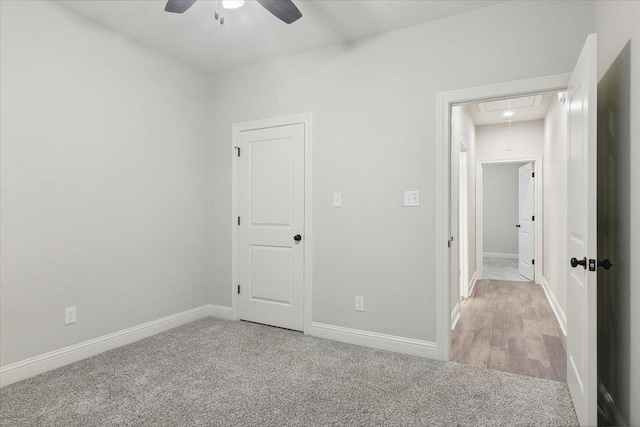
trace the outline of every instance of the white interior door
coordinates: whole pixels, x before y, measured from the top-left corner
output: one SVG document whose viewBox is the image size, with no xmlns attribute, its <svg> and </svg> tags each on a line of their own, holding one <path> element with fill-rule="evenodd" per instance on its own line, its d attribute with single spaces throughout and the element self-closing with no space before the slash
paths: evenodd
<svg viewBox="0 0 640 427">
<path fill-rule="evenodd" d="M 572 259 L 568 277 L 567 300 L 567 380 L 580 425 L 591 426 L 597 425 L 597 326 L 596 322 L 597 298 L 597 275 L 595 271 L 590 271 L 590 259 L 596 260 L 597 213 L 596 182 L 597 129 L 596 116 L 597 89 L 596 34 L 588 37 L 568 85 L 568 197 L 567 204 L 568 226 L 568 254 Z"/>
<path fill-rule="evenodd" d="M 303 331 L 304 235 L 304 124 L 291 125 L 245 131 L 240 134 L 240 157 L 238 161 L 239 221 L 238 240 L 239 280 L 238 311 L 240 319 Z"/>
<path fill-rule="evenodd" d="M 519 168 L 519 267 L 519 274 L 531 281 L 535 279 L 534 274 L 535 230 L 534 217 L 535 211 L 534 207 L 535 201 L 534 181 L 533 172 L 533 163 L 529 163 Z"/>
</svg>

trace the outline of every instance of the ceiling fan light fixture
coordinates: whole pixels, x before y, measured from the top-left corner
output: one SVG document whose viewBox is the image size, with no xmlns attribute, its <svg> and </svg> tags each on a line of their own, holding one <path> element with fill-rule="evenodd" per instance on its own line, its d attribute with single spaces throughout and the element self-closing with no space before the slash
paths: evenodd
<svg viewBox="0 0 640 427">
<path fill-rule="evenodd" d="M 222 5 L 224 9 L 236 9 L 241 7 L 244 6 L 245 2 L 244 0 L 222 0 Z"/>
<path fill-rule="evenodd" d="M 287 24 L 291 24 L 301 18 L 302 14 L 292 0 L 256 0 L 258 3 L 278 19 Z M 168 0 L 165 7 L 165 11 L 173 13 L 181 14 L 188 10 L 197 0 Z M 236 9 L 245 5 L 245 0 L 221 0 L 223 9 Z M 222 24 L 223 18 L 222 13 L 218 13 L 220 24 Z M 218 11 L 219 0 L 215 0 L 215 9 Z"/>
</svg>

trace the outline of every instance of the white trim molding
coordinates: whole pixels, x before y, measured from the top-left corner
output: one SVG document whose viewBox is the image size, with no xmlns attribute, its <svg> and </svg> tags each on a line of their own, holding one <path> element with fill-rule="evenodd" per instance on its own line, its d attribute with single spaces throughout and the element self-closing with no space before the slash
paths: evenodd
<svg viewBox="0 0 640 427">
<path fill-rule="evenodd" d="M 484 252 L 483 255 L 484 258 L 494 258 L 515 259 L 519 259 L 519 254 L 502 253 L 488 252 Z"/>
<path fill-rule="evenodd" d="M 239 320 L 237 291 L 236 287 L 239 283 L 238 236 L 237 224 L 238 210 L 238 159 L 235 149 L 240 144 L 240 132 L 245 131 L 297 124 L 303 124 L 305 128 L 304 171 L 304 188 L 305 192 L 304 207 L 304 238 L 302 242 L 304 246 L 304 266 L 303 329 L 305 333 L 312 328 L 312 297 L 313 259 L 312 194 L 312 114 L 307 112 L 302 114 L 251 121 L 233 124 L 232 129 L 232 143 L 231 148 L 232 164 L 232 274 L 231 293 L 232 297 L 231 320 Z"/>
<path fill-rule="evenodd" d="M 202 318 L 212 316 L 221 313 L 221 310 L 214 308 L 219 306 L 205 305 L 162 318 L 86 341 L 0 367 L 0 388 L 8 385 L 81 360 L 118 347 L 131 343 Z"/>
<path fill-rule="evenodd" d="M 458 302 L 453 309 L 451 313 L 451 330 L 453 331 L 459 320 L 460 316 L 460 302 Z"/>
<path fill-rule="evenodd" d="M 451 252 L 449 246 L 451 234 L 451 192 L 450 183 L 451 161 L 451 110 L 453 106 L 496 98 L 505 98 L 521 96 L 556 90 L 566 90 L 570 77 L 569 73 L 475 87 L 439 93 L 436 100 L 437 124 L 436 163 L 436 233 L 435 244 L 436 256 L 435 260 L 436 270 L 436 326 L 437 358 L 443 360 L 449 360 L 451 340 L 450 319 L 451 285 L 459 286 L 457 282 L 453 285 L 450 272 L 451 256 L 460 256 Z M 478 275 L 482 278 L 482 267 L 477 265 Z"/>
<path fill-rule="evenodd" d="M 474 289 L 478 279 L 477 278 L 477 271 L 474 271 L 474 272 L 470 281 L 468 285 L 468 297 L 471 297 L 473 294 Z"/>
<path fill-rule="evenodd" d="M 544 276 L 542 276 L 540 282 L 545 294 L 548 301 L 556 317 L 563 334 L 567 337 L 567 318 L 556 297 L 551 290 L 548 282 Z"/>
<path fill-rule="evenodd" d="M 215 305 L 209 305 L 209 309 L 210 311 L 209 315 L 213 317 L 229 320 L 233 320 L 232 308 L 231 307 Z"/>
<path fill-rule="evenodd" d="M 438 354 L 436 343 L 432 342 L 366 331 L 313 322 L 310 332 L 306 332 L 312 336 L 358 345 L 422 357 L 436 359 Z"/>
</svg>

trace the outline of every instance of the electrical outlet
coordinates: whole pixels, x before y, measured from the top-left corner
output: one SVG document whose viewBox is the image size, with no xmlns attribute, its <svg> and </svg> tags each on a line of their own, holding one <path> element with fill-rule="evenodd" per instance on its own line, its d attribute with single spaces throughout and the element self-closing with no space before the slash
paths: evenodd
<svg viewBox="0 0 640 427">
<path fill-rule="evenodd" d="M 364 310 L 364 298 L 361 296 L 356 296 L 355 299 L 355 310 L 358 311 L 363 312 Z"/>
<path fill-rule="evenodd" d="M 67 307 L 69 308 L 65 308 L 65 325 L 76 323 L 76 307 Z"/>
</svg>

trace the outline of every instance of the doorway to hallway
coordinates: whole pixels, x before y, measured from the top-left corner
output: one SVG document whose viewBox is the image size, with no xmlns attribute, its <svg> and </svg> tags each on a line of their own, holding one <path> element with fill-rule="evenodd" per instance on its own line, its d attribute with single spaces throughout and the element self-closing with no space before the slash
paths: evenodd
<svg viewBox="0 0 640 427">
<path fill-rule="evenodd" d="M 454 107 L 490 99 L 520 97 L 545 91 L 566 90 L 562 98 L 566 101 L 565 120 L 555 121 L 548 134 L 559 134 L 563 128 L 566 133 L 556 139 L 565 143 L 549 146 L 557 155 L 557 149 L 564 149 L 564 160 L 558 163 L 566 168 L 564 193 L 560 189 L 550 192 L 556 196 L 566 194 L 565 202 L 560 207 L 568 221 L 557 221 L 554 226 L 563 230 L 548 233 L 558 241 L 543 253 L 556 253 L 557 269 L 546 272 L 541 281 L 548 301 L 563 331 L 571 331 L 567 338 L 567 382 L 580 423 L 584 425 L 597 425 L 597 340 L 596 323 L 597 265 L 596 201 L 597 197 L 596 178 L 596 145 L 597 35 L 591 34 L 587 39 L 574 69 L 571 74 L 542 77 L 440 93 L 438 97 L 438 159 L 436 273 L 437 283 L 437 345 L 443 359 L 450 360 L 452 331 L 459 318 L 459 298 L 455 298 L 458 288 L 458 251 L 451 249 L 455 240 L 452 233 L 457 227 L 457 200 L 456 182 L 458 175 L 457 163 L 452 155 L 454 139 L 452 134 L 455 130 L 451 122 Z M 557 278 L 556 282 L 544 281 L 546 275 Z M 553 217 L 544 223 L 554 224 Z"/>
<path fill-rule="evenodd" d="M 566 127 L 556 126 L 556 122 L 566 121 L 562 99 L 557 90 L 508 99 L 492 99 L 453 107 L 451 127 L 458 145 L 451 150 L 459 150 L 455 187 L 459 192 L 453 198 L 452 208 L 457 214 L 459 237 L 456 249 L 459 255 L 458 271 L 461 291 L 453 324 L 450 359 L 463 364 L 565 382 L 567 365 L 565 337 L 547 295 L 553 291 L 544 288 L 545 261 L 543 254 L 544 219 L 562 210 L 562 200 L 566 199 L 566 185 L 557 178 L 565 173 L 560 166 L 567 158 L 556 149 L 562 145 Z M 553 183 L 560 197 L 547 201 L 548 213 L 543 210 L 543 187 L 546 182 L 548 194 Z M 558 245 L 559 239 L 548 238 L 547 245 Z M 547 172 L 555 182 L 544 180 Z M 474 278 L 464 292 L 470 276 Z"/>
</svg>

